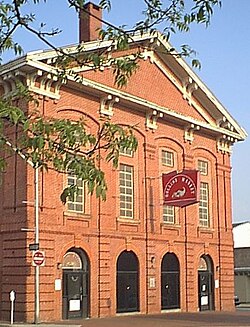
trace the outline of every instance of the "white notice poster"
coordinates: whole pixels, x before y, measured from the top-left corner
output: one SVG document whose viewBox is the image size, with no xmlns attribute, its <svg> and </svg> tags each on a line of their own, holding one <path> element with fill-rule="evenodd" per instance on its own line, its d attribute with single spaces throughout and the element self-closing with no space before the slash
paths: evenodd
<svg viewBox="0 0 250 327">
<path fill-rule="evenodd" d="M 201 299 L 201 305 L 208 305 L 208 296 L 202 296 Z"/>
<path fill-rule="evenodd" d="M 219 280 L 215 280 L 215 288 L 219 288 Z"/>
<path fill-rule="evenodd" d="M 61 291 L 61 279 L 56 279 L 55 282 L 55 290 L 57 291 Z"/>
<path fill-rule="evenodd" d="M 150 277 L 149 280 L 149 286 L 150 288 L 154 288 L 155 286 L 155 278 L 154 277 Z"/>
<path fill-rule="evenodd" d="M 80 309 L 80 300 L 70 300 L 69 303 L 69 311 L 79 311 Z"/>
</svg>

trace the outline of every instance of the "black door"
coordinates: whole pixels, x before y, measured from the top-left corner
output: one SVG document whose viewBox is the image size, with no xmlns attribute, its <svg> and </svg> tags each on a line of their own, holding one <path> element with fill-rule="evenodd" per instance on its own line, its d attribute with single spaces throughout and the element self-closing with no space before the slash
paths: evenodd
<svg viewBox="0 0 250 327">
<path fill-rule="evenodd" d="M 211 310 L 213 309 L 213 300 L 212 275 L 210 272 L 206 271 L 199 271 L 198 274 L 198 279 L 199 299 L 199 307 L 200 311 Z"/>
<path fill-rule="evenodd" d="M 62 303 L 63 301 L 62 315 L 63 319 L 75 319 L 79 318 L 88 317 L 89 309 L 89 263 L 88 258 L 86 254 L 83 250 L 79 249 L 72 248 L 64 255 L 63 260 L 62 266 L 63 272 L 63 282 Z"/>
<path fill-rule="evenodd" d="M 119 288 L 117 301 L 117 305 L 118 309 L 117 312 L 133 312 L 138 310 L 138 306 L 137 285 L 137 273 L 124 272 L 120 272 L 117 277 L 118 277 L 117 284 L 118 282 Z"/>
<path fill-rule="evenodd" d="M 132 252 L 128 252 L 124 251 L 119 257 L 117 263 L 117 313 L 132 312 L 139 311 L 138 290 L 138 263 L 137 258 Z"/>
<path fill-rule="evenodd" d="M 175 309 L 180 307 L 180 293 L 179 270 L 179 262 L 175 254 L 171 253 L 167 253 L 163 258 L 161 268 L 161 310 L 170 309 Z"/>
<path fill-rule="evenodd" d="M 78 271 L 64 271 L 63 276 L 63 319 L 73 319 L 82 318 L 83 316 L 83 273 Z"/>
<path fill-rule="evenodd" d="M 163 272 L 162 275 L 162 280 L 161 284 L 162 290 L 161 289 L 162 294 L 161 305 L 163 310 L 166 309 L 170 309 L 179 308 L 179 273 Z"/>
</svg>

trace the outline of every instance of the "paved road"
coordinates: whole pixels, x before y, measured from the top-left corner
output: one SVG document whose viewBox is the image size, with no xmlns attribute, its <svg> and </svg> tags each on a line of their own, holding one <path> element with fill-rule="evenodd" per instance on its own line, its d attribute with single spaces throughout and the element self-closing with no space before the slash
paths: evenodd
<svg viewBox="0 0 250 327">
<path fill-rule="evenodd" d="M 132 315 L 109 318 L 92 319 L 81 321 L 75 321 L 76 325 L 85 327 L 155 327 L 197 327 L 195 326 L 204 327 L 210 326 L 215 327 L 230 327 L 232 326 L 237 327 L 250 326 L 250 311 L 237 311 L 232 313 L 219 312 L 199 313 L 168 313 L 153 315 Z"/>
<path fill-rule="evenodd" d="M 190 313 L 166 313 L 151 315 L 131 315 L 109 318 L 89 319 L 81 320 L 61 321 L 54 324 L 47 324 L 43 323 L 39 324 L 39 327 L 68 327 L 66 326 L 75 327 L 199 327 L 243 327 L 247 326 L 250 327 L 250 311 L 244 311 L 238 310 L 235 312 L 212 312 Z M 5 323 L 0 323 L 0 327 L 30 327 L 35 325 L 33 324 L 22 324 L 14 323 L 14 325 L 10 325 Z"/>
</svg>

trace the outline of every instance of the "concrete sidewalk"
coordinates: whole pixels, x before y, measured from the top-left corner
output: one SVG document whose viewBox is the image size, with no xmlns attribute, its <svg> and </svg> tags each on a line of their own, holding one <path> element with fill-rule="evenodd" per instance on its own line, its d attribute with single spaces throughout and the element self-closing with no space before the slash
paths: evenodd
<svg viewBox="0 0 250 327">
<path fill-rule="evenodd" d="M 33 323 L 19 322 L 14 322 L 12 325 L 10 322 L 0 321 L 0 327 L 37 327 L 35 326 L 42 327 L 69 327 L 67 326 L 74 327 L 78 327 L 85 326 L 85 321 L 88 321 L 84 319 L 82 320 L 77 320 L 61 321 L 53 323 L 54 322 L 41 322 L 37 324 Z"/>
<path fill-rule="evenodd" d="M 138 327 L 199 327 L 223 327 L 241 327 L 246 326 L 250 327 L 250 311 L 238 311 L 234 312 L 217 312 L 183 313 L 166 313 L 151 315 L 145 315 L 137 314 L 108 318 L 97 318 L 81 320 L 60 321 L 53 324 L 51 323 L 42 323 L 38 325 L 41 327 L 64 327 L 68 326 L 75 327 L 85 326 L 90 327 L 131 327 L 129 326 Z M 0 327 L 8 327 L 12 326 L 17 327 L 28 327 L 35 326 L 35 324 L 25 324 L 15 323 L 11 325 L 7 323 L 0 323 Z"/>
</svg>

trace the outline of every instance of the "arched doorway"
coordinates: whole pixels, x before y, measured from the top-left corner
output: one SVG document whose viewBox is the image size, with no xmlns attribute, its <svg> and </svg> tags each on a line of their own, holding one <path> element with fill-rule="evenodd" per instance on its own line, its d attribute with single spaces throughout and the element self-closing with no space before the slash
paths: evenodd
<svg viewBox="0 0 250 327">
<path fill-rule="evenodd" d="M 138 270 L 138 260 L 136 255 L 132 252 L 124 251 L 119 255 L 117 262 L 117 279 L 116 283 L 117 305 L 117 313 L 132 312 L 139 311 L 139 302 L 138 295 L 139 291 L 138 290 L 139 286 L 138 279 L 139 275 Z"/>
<path fill-rule="evenodd" d="M 162 259 L 161 268 L 161 310 L 168 309 L 173 309 L 180 308 L 180 272 L 179 263 L 178 259 L 175 254 L 171 253 L 166 253 Z"/>
<path fill-rule="evenodd" d="M 206 255 L 204 255 L 200 257 L 200 258 L 198 270 L 198 292 L 199 310 L 201 311 L 210 310 L 214 310 L 214 282 L 213 269 L 213 265 L 212 261 L 210 257 Z"/>
<path fill-rule="evenodd" d="M 62 264 L 63 274 L 63 302 L 63 319 L 74 319 L 88 317 L 89 313 L 89 261 L 87 256 L 83 250 L 71 248 L 64 256 Z"/>
</svg>

